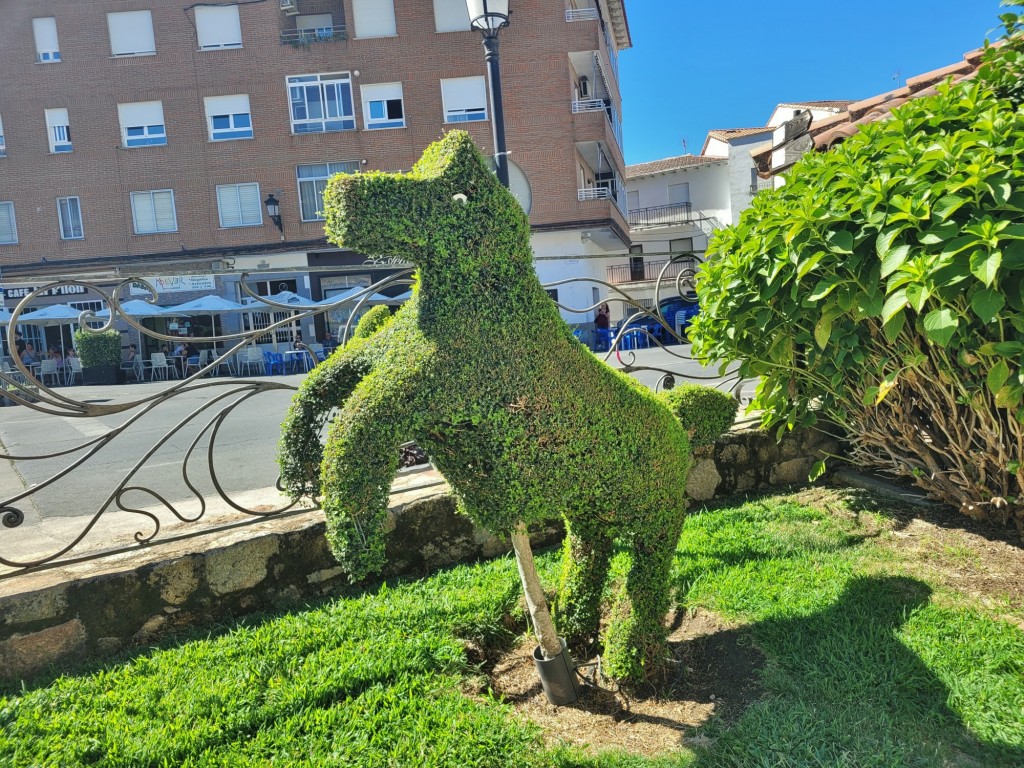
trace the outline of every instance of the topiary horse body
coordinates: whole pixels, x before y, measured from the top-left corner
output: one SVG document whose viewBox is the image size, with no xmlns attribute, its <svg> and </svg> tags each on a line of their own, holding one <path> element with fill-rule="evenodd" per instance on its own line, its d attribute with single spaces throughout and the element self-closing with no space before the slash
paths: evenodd
<svg viewBox="0 0 1024 768">
<path fill-rule="evenodd" d="M 283 482 L 294 496 L 322 495 L 332 549 L 355 579 L 381 568 L 388 495 L 403 441 L 414 440 L 425 449 L 451 486 L 463 510 L 492 533 L 509 534 L 519 525 L 564 515 L 568 530 L 558 614 L 559 632 L 575 641 L 597 637 L 601 596 L 616 536 L 632 548 L 633 566 L 605 642 L 609 668 L 623 678 L 639 679 L 664 653 L 663 619 L 668 606 L 668 571 L 684 518 L 685 481 L 690 462 L 688 438 L 677 420 L 641 385 L 603 364 L 574 338 L 534 273 L 528 223 L 519 206 L 488 169 L 466 133 L 452 132 L 430 148 L 408 176 L 376 173 L 334 177 L 325 195 L 328 235 L 335 242 L 370 254 L 399 253 L 418 267 L 418 281 L 411 298 L 384 328 L 339 350 L 304 380 L 285 422 L 280 455 Z M 330 408 L 341 407 L 329 430 L 321 461 L 319 434 Z"/>
</svg>

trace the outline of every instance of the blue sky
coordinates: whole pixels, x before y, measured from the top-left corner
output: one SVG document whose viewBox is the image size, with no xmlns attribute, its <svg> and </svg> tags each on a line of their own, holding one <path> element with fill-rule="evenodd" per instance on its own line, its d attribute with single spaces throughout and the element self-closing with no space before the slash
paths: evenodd
<svg viewBox="0 0 1024 768">
<path fill-rule="evenodd" d="M 764 0 L 625 0 L 633 47 L 620 55 L 626 162 L 632 164 L 700 151 L 708 129 L 763 126 L 777 103 L 810 100 L 865 98 L 897 87 L 893 75 L 898 71 L 904 79 L 960 60 L 964 52 L 981 46 L 986 36 L 998 37 L 999 0 L 791 0 L 771 3 Z"/>
</svg>

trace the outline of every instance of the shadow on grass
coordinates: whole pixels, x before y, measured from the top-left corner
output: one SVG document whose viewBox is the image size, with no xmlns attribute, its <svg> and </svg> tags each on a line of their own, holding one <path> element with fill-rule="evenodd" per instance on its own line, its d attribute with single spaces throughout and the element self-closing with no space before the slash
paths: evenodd
<svg viewBox="0 0 1024 768">
<path fill-rule="evenodd" d="M 950 689 L 898 638 L 898 632 L 913 612 L 928 605 L 932 591 L 925 583 L 906 577 L 852 577 L 839 599 L 824 610 L 803 617 L 762 620 L 750 626 L 750 633 L 769 659 L 762 676 L 767 695 L 748 709 L 731 727 L 720 719 L 703 728 L 694 744 L 709 743 L 714 746 L 697 748 L 701 767 L 762 765 L 781 766 L 831 765 L 842 766 L 1019 766 L 1024 765 L 1024 751 L 1018 746 L 982 742 L 967 730 L 958 714 L 949 708 Z M 989 716 L 1013 718 L 1010 712 L 991 712 Z"/>
</svg>

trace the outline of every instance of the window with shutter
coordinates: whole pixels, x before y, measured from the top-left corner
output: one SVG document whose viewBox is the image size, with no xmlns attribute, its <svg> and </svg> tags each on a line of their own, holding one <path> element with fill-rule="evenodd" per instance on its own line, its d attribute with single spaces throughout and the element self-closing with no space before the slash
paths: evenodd
<svg viewBox="0 0 1024 768">
<path fill-rule="evenodd" d="M 225 228 L 262 225 L 262 204 L 260 198 L 258 183 L 246 183 L 231 185 L 221 185 L 216 188 L 219 213 L 220 226 Z"/>
<path fill-rule="evenodd" d="M 13 202 L 0 202 L 0 244 L 14 244 L 18 242 L 15 221 L 14 206 Z"/>
<path fill-rule="evenodd" d="M 167 145 L 167 140 L 162 105 L 161 101 L 150 101 L 125 104 L 118 104 L 118 113 L 122 137 L 122 146 L 127 147 L 135 147 L 161 145 Z"/>
<path fill-rule="evenodd" d="M 253 131 L 250 114 L 249 99 L 247 94 L 205 97 L 204 102 L 210 139 L 212 141 L 218 141 L 253 138 Z"/>
<path fill-rule="evenodd" d="M 57 202 L 58 214 L 62 239 L 67 240 L 84 238 L 79 197 L 58 197 Z"/>
<path fill-rule="evenodd" d="M 239 5 L 195 6 L 195 18 L 198 42 L 200 50 L 210 50 L 228 48 L 242 48 L 242 39 L 239 12 Z"/>
<path fill-rule="evenodd" d="M 51 63 L 61 61 L 57 34 L 56 21 L 53 17 L 33 19 L 33 32 L 37 53 L 37 61 L 41 63 Z"/>
<path fill-rule="evenodd" d="M 134 227 L 136 234 L 151 234 L 177 231 L 173 192 L 172 190 L 157 190 L 131 193 L 131 201 Z"/>
<path fill-rule="evenodd" d="M 107 19 L 112 56 L 120 56 L 152 55 L 156 53 L 151 12 L 148 10 L 135 11 L 113 12 L 107 14 Z"/>
<path fill-rule="evenodd" d="M 672 205 L 679 204 L 685 204 L 690 202 L 689 182 L 684 183 L 674 184 L 667 185 L 668 195 L 668 204 Z"/>
<path fill-rule="evenodd" d="M 353 12 L 355 25 L 356 37 L 360 38 L 394 36 L 397 34 L 393 0 L 353 0 Z"/>
<path fill-rule="evenodd" d="M 462 122 L 487 120 L 487 99 L 485 81 L 483 76 L 441 79 L 442 98 L 445 122 Z"/>
<path fill-rule="evenodd" d="M 435 20 L 435 27 L 437 32 L 465 31 L 471 29 L 468 8 L 465 0 L 433 0 Z"/>
<path fill-rule="evenodd" d="M 405 126 L 402 83 L 368 84 L 360 87 L 363 102 L 364 124 L 367 130 L 387 128 L 399 128 Z"/>
<path fill-rule="evenodd" d="M 45 115 L 50 149 L 51 153 L 63 153 L 72 151 L 68 113 L 67 109 L 63 108 L 45 109 Z"/>
</svg>

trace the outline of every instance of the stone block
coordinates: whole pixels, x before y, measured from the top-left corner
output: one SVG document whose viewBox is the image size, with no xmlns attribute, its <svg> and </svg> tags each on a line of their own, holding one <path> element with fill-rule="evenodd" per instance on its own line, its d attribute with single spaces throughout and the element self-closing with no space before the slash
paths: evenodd
<svg viewBox="0 0 1024 768">
<path fill-rule="evenodd" d="M 703 501 L 713 498 L 716 490 L 722 482 L 722 477 L 719 473 L 714 460 L 709 458 L 700 460 L 691 468 L 687 481 L 686 489 L 688 498 L 695 501 Z"/>
<path fill-rule="evenodd" d="M 14 595 L 5 598 L 0 606 L 0 626 L 14 626 L 30 624 L 34 622 L 43 621 L 59 617 L 67 608 L 66 586 L 62 585 L 53 587 L 31 592 Z"/>
<path fill-rule="evenodd" d="M 185 603 L 199 587 L 200 581 L 200 571 L 198 558 L 192 557 L 186 557 L 181 559 L 164 562 L 155 566 L 149 576 L 150 583 L 158 588 L 161 599 L 166 603 L 172 605 L 180 605 Z"/>
<path fill-rule="evenodd" d="M 219 596 L 253 588 L 267 577 L 269 559 L 277 554 L 279 545 L 276 537 L 265 536 L 258 539 L 241 542 L 232 546 L 213 551 L 207 554 L 205 567 L 206 579 L 211 592 Z"/>
<path fill-rule="evenodd" d="M 31 633 L 14 635 L 0 644 L 0 666 L 4 671 L 4 677 L 26 676 L 41 670 L 52 663 L 60 662 L 78 656 L 85 650 L 87 639 L 85 627 L 80 619 L 73 620 Z"/>
</svg>

